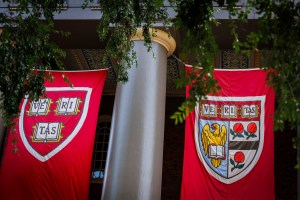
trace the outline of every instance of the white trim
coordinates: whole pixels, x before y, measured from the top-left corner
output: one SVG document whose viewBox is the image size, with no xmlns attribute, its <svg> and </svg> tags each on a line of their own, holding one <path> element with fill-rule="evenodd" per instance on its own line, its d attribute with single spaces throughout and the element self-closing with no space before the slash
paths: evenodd
<svg viewBox="0 0 300 200">
<path fill-rule="evenodd" d="M 72 87 L 74 88 L 68 87 L 46 87 L 46 91 L 87 91 L 86 97 L 83 108 L 82 115 L 78 123 L 71 134 L 68 136 L 66 140 L 65 140 L 52 151 L 47 154 L 47 155 L 43 156 L 41 155 L 33 149 L 27 140 L 24 131 L 24 121 L 25 107 L 28 100 L 28 98 L 25 98 L 23 102 L 19 119 L 19 130 L 22 141 L 27 150 L 36 158 L 42 162 L 44 162 L 48 160 L 56 154 L 71 142 L 71 141 L 77 134 L 80 130 L 86 118 L 89 106 L 90 99 L 92 90 L 92 88 L 84 87 Z"/>
<path fill-rule="evenodd" d="M 197 152 L 198 156 L 203 164 L 208 173 L 218 180 L 226 184 L 230 184 L 235 182 L 241 179 L 249 173 L 253 168 L 256 164 L 260 157 L 261 153 L 263 149 L 264 139 L 264 131 L 265 125 L 264 127 L 265 111 L 265 95 L 261 96 L 257 96 L 237 97 L 225 97 L 213 96 L 209 96 L 204 100 L 225 101 L 261 101 L 261 105 L 260 122 L 261 123 L 260 128 L 260 136 L 259 147 L 257 151 L 257 155 L 255 156 L 253 160 L 247 168 L 241 173 L 233 177 L 228 179 L 221 176 L 212 170 L 210 168 L 203 157 L 201 153 L 198 134 L 199 130 L 198 124 L 199 114 L 199 105 L 198 101 L 197 104 L 195 108 L 195 122 L 194 135 L 195 139 L 194 139 Z"/>
</svg>

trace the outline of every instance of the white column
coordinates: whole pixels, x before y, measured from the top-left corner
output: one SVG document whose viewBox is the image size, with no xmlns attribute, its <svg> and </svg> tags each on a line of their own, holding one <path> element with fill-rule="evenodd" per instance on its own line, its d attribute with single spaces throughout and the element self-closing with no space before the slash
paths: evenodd
<svg viewBox="0 0 300 200">
<path fill-rule="evenodd" d="M 129 81 L 123 85 L 118 83 L 115 99 L 110 138 L 109 147 L 102 193 L 102 199 L 119 200 L 153 200 L 160 199 L 161 195 L 161 183 L 162 171 L 163 149 L 164 125 L 165 111 L 166 83 L 167 56 L 172 54 L 175 48 L 175 40 L 163 31 L 157 30 L 156 37 L 152 37 L 152 48 L 153 52 L 148 52 L 141 36 L 141 30 L 138 30 L 137 36 L 133 38 L 134 42 L 134 49 L 137 54 L 137 59 L 138 67 L 132 66 L 128 73 L 129 77 Z"/>
</svg>

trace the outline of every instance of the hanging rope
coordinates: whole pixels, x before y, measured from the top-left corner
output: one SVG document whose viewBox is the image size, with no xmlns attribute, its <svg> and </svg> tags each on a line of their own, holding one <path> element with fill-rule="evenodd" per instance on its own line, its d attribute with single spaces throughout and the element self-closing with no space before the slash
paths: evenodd
<svg viewBox="0 0 300 200">
<path fill-rule="evenodd" d="M 176 56 L 173 54 L 172 53 L 172 57 L 176 59 L 177 61 L 185 66 L 187 65 L 189 64 L 187 64 L 180 59 Z"/>
</svg>

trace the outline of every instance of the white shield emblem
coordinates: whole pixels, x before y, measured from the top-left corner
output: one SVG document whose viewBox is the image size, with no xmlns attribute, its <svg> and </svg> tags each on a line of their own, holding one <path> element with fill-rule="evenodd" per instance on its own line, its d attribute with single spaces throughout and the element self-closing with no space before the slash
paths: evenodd
<svg viewBox="0 0 300 200">
<path fill-rule="evenodd" d="M 23 143 L 27 150 L 37 159 L 43 162 L 45 162 L 59 152 L 70 143 L 80 130 L 86 118 L 88 110 L 92 89 L 87 87 L 46 87 L 46 97 L 41 98 L 37 101 L 29 101 L 26 97 L 24 100 L 21 107 L 21 111 L 19 119 L 19 132 Z"/>
<path fill-rule="evenodd" d="M 265 96 L 239 97 L 224 97 L 208 96 L 207 99 L 201 101 L 201 104 L 197 104 L 195 112 L 196 113 L 195 132 L 195 140 L 198 156 L 209 173 L 218 180 L 224 183 L 229 184 L 241 179 L 251 171 L 259 159 L 263 148 L 264 138 L 264 122 Z"/>
</svg>

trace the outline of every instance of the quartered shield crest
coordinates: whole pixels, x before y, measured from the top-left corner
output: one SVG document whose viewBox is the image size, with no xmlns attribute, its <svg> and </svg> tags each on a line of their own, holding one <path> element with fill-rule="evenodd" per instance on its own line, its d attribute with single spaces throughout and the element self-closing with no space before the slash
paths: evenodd
<svg viewBox="0 0 300 200">
<path fill-rule="evenodd" d="M 263 149 L 264 137 L 264 112 L 265 96 L 241 97 L 224 97 L 208 96 L 207 99 L 201 101 L 201 104 L 197 104 L 195 112 L 196 113 L 195 132 L 195 140 L 198 156 L 209 173 L 218 180 L 224 183 L 229 184 L 241 179 L 251 171 L 257 162 Z"/>
<path fill-rule="evenodd" d="M 35 101 L 29 101 L 26 97 L 22 104 L 19 120 L 19 132 L 23 143 L 26 148 L 34 157 L 43 162 L 45 162 L 60 151 L 72 141 L 72 140 L 77 134 L 81 128 L 86 118 L 92 89 L 87 87 L 46 87 L 46 96 Z"/>
</svg>

